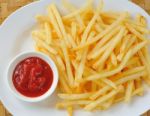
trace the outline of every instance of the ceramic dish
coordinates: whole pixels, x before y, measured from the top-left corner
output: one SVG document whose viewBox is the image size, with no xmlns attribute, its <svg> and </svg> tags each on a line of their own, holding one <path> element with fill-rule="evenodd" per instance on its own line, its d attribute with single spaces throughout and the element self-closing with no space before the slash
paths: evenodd
<svg viewBox="0 0 150 116">
<path fill-rule="evenodd" d="M 56 103 L 58 99 L 57 95 L 53 94 L 49 99 L 39 103 L 28 103 L 18 100 L 10 91 L 6 85 L 6 69 L 11 59 L 17 55 L 18 54 L 27 51 L 31 50 L 30 51 L 34 50 L 34 43 L 31 37 L 31 31 L 35 28 L 36 22 L 34 17 L 37 14 L 45 13 L 45 9 L 47 5 L 53 2 L 60 8 L 60 11 L 64 12 L 63 8 L 59 6 L 61 6 L 61 1 L 59 0 L 43 0 L 35 2 L 23 7 L 15 12 L 4 21 L 0 28 L 0 55 L 1 53 L 0 62 L 0 94 L 0 98 L 4 105 L 8 110 L 11 113 L 15 116 L 26 116 L 27 114 L 31 116 L 66 116 L 67 112 L 64 110 L 59 110 L 55 108 L 55 103 Z M 131 103 L 128 104 L 122 103 L 117 104 L 105 111 L 91 112 L 86 112 L 82 110 L 79 110 L 75 112 L 75 116 L 100 116 L 98 115 L 105 116 L 136 116 L 141 114 L 148 110 L 150 107 L 150 89 L 147 88 L 143 97 L 134 97 L 134 98 Z M 132 3 L 126 0 L 104 0 L 104 4 L 105 4 L 104 10 L 125 11 L 129 11 L 133 16 L 138 13 L 139 13 L 146 17 L 148 21 L 148 26 L 150 26 L 150 17 L 143 9 Z M 77 0 L 69 0 L 73 3 L 78 6 L 82 5 L 85 1 Z M 95 0 L 95 3 L 99 1 Z"/>
</svg>

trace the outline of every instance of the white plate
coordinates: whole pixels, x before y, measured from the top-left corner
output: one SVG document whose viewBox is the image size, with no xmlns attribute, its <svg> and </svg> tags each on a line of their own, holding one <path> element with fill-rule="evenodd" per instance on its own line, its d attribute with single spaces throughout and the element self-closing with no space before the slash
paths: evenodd
<svg viewBox="0 0 150 116">
<path fill-rule="evenodd" d="M 31 30 L 35 27 L 35 20 L 34 16 L 37 14 L 46 12 L 46 6 L 50 3 L 55 2 L 58 6 L 62 5 L 60 0 L 41 0 L 43 1 L 36 2 L 28 5 L 20 9 L 7 18 L 0 28 L 0 97 L 2 101 L 5 106 L 13 115 L 18 116 L 55 116 L 65 116 L 67 115 L 66 111 L 60 110 L 55 109 L 55 104 L 57 100 L 57 95 L 52 95 L 55 96 L 48 99 L 49 100 L 39 103 L 29 103 L 23 102 L 17 99 L 12 95 L 10 91 L 6 85 L 6 68 L 11 59 L 19 53 L 26 51 L 33 50 L 34 44 L 30 35 Z M 93 112 L 93 113 L 81 111 L 77 111 L 75 112 L 75 116 L 100 116 L 98 115 L 105 116 L 121 116 L 119 115 L 126 116 L 136 116 L 144 112 L 150 108 L 150 90 L 146 89 L 145 94 L 143 97 L 134 97 L 134 98 L 131 103 L 127 104 L 124 103 L 118 104 L 106 111 Z M 106 10 L 124 11 L 128 11 L 132 13 L 132 15 L 135 15 L 136 13 L 140 13 L 145 16 L 148 20 L 148 24 L 150 25 L 150 18 L 146 12 L 144 10 L 130 2 L 126 0 L 104 0 Z M 74 4 L 79 5 L 86 1 L 76 0 L 71 0 Z"/>
</svg>

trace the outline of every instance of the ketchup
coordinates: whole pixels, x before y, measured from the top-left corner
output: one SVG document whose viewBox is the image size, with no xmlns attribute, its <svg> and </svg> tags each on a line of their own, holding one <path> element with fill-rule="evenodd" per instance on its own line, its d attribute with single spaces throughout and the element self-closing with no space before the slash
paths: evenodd
<svg viewBox="0 0 150 116">
<path fill-rule="evenodd" d="M 20 62 L 15 68 L 14 72 L 13 73 L 13 79 L 12 77 L 13 83 L 14 85 L 18 92 L 19 92 L 25 96 L 30 97 L 37 97 L 42 95 L 46 92 L 47 92 L 50 87 L 51 87 L 53 80 L 53 73 L 51 68 L 45 61 L 40 58 L 36 57 L 29 57 Z"/>
</svg>

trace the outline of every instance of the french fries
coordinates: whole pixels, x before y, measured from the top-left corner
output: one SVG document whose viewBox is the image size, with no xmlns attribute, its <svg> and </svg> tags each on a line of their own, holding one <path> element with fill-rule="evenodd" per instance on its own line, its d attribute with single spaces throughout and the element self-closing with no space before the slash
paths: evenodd
<svg viewBox="0 0 150 116">
<path fill-rule="evenodd" d="M 116 94 L 121 90 L 121 87 L 119 87 L 117 91 L 115 90 L 113 90 L 104 96 L 103 96 L 96 100 L 87 105 L 86 105 L 84 109 L 89 111 L 94 109 L 97 105 L 99 105 L 112 97 Z"/>
<path fill-rule="evenodd" d="M 47 9 L 48 13 L 46 16 L 39 15 L 38 14 L 36 18 L 39 26 L 38 30 L 34 30 L 32 33 L 35 43 L 35 49 L 46 54 L 53 59 L 57 66 L 59 74 L 59 82 L 58 89 L 59 91 L 58 96 L 62 101 L 57 103 L 56 106 L 58 108 L 66 108 L 68 112 L 69 116 L 73 116 L 73 109 L 79 108 L 90 111 L 97 110 L 104 110 L 110 108 L 112 105 L 121 101 L 128 102 L 132 100 L 133 96 L 137 95 L 141 96 L 144 94 L 143 81 L 150 85 L 150 57 L 148 53 L 148 47 L 149 41 L 145 35 L 150 34 L 150 30 L 145 27 L 147 23 L 145 18 L 141 15 L 137 15 L 135 19 L 131 18 L 130 14 L 127 12 L 121 12 L 103 11 L 103 3 L 101 0 L 96 9 L 92 5 L 92 0 L 87 0 L 87 4 L 83 7 L 79 9 L 71 4 L 67 0 L 63 0 L 62 3 L 69 13 L 62 16 L 57 8 L 54 4 L 49 5 Z"/>
</svg>

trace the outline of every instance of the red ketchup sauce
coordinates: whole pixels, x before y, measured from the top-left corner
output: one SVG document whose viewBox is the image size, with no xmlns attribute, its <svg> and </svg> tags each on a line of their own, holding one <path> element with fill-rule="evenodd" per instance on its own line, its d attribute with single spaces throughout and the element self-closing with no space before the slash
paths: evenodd
<svg viewBox="0 0 150 116">
<path fill-rule="evenodd" d="M 46 92 L 47 92 L 50 87 L 51 87 L 53 80 L 53 73 L 51 68 L 45 61 L 40 58 L 36 57 L 30 57 L 23 60 L 18 64 L 17 65 L 14 70 L 12 80 L 14 85 L 18 92 L 19 92 L 25 96 L 30 97 L 37 97 L 42 95 Z"/>
</svg>

